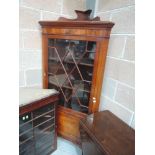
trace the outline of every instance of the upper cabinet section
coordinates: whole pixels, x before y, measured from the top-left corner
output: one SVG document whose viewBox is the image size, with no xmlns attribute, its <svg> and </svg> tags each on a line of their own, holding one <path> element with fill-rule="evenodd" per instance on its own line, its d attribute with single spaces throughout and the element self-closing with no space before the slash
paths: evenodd
<svg viewBox="0 0 155 155">
<path fill-rule="evenodd" d="M 58 133 L 68 139 L 77 143 L 80 143 L 79 132 L 78 125 L 79 127 L 79 120 L 87 114 L 92 113 L 97 111 L 100 103 L 100 98 L 102 87 L 102 82 L 108 46 L 110 35 L 111 30 L 114 25 L 112 22 L 100 21 L 100 17 L 96 17 L 90 20 L 90 16 L 91 10 L 84 11 L 76 11 L 77 15 L 77 19 L 67 19 L 63 17 L 59 17 L 59 21 L 41 21 L 39 22 L 42 27 L 42 45 L 43 49 L 42 53 L 43 67 L 43 88 L 53 89 L 53 88 L 60 92 L 60 100 L 58 108 L 58 125 L 59 123 Z M 68 133 L 68 125 L 71 129 Z"/>
</svg>

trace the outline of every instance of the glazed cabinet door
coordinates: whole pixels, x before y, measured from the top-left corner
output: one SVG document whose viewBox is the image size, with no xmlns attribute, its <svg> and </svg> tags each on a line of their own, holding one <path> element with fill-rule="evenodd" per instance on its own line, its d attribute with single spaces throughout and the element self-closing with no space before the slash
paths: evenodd
<svg viewBox="0 0 155 155">
<path fill-rule="evenodd" d="M 48 62 L 47 72 L 48 84 L 48 88 L 53 88 L 59 91 L 60 93 L 60 100 L 59 105 L 79 112 L 86 113 L 86 115 L 89 111 L 89 102 L 91 91 L 94 67 L 94 63 L 96 51 L 96 42 L 94 41 L 78 40 L 79 39 L 72 40 L 74 39 L 62 39 L 48 38 L 48 50 L 47 54 Z"/>
</svg>

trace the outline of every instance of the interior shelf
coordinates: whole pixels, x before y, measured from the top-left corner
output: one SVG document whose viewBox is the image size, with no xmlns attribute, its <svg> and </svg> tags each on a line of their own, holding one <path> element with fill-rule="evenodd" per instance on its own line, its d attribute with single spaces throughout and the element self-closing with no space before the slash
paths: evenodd
<svg viewBox="0 0 155 155">
<path fill-rule="evenodd" d="M 63 82 L 66 80 L 61 80 L 59 79 L 60 82 L 56 81 L 56 79 L 54 78 L 55 77 L 49 76 L 49 83 L 56 86 L 56 87 L 61 88 L 59 87 L 69 89 L 73 91 L 77 90 L 80 91 L 88 93 L 90 93 L 90 90 L 84 90 L 82 87 L 84 86 L 84 82 L 78 84 L 80 85 L 76 87 L 73 86 L 73 87 L 65 85 L 64 84 Z M 50 73 L 49 74 L 50 76 Z"/>
<path fill-rule="evenodd" d="M 89 62 L 91 61 L 88 59 L 82 59 L 80 63 L 76 61 L 80 60 L 79 59 L 75 59 L 77 64 L 77 65 L 81 65 L 91 67 L 93 67 L 93 64 Z M 75 62 L 71 60 L 64 60 L 61 62 L 71 64 L 75 64 Z M 47 60 L 52 61 L 59 62 L 59 60 L 55 58 L 50 58 Z"/>
</svg>

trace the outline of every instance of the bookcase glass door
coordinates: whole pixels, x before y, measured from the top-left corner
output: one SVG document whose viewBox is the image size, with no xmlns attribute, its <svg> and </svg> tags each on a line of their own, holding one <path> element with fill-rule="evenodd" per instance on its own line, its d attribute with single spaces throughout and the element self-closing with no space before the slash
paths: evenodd
<svg viewBox="0 0 155 155">
<path fill-rule="evenodd" d="M 96 47 L 96 42 L 92 41 L 71 40 L 61 39 L 48 39 L 48 88 L 53 88 L 59 91 L 60 93 L 60 100 L 59 104 L 62 106 L 81 112 L 86 113 L 88 113 L 89 101 L 92 81 L 93 71 Z"/>
</svg>

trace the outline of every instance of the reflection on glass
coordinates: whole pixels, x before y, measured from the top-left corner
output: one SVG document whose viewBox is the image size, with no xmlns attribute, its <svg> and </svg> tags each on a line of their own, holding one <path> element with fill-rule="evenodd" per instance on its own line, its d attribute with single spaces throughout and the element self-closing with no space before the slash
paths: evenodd
<svg viewBox="0 0 155 155">
<path fill-rule="evenodd" d="M 49 84 L 49 88 L 54 88 L 58 90 L 61 94 L 60 105 L 79 111 L 86 113 L 88 112 L 89 96 L 91 88 L 91 84 L 93 72 L 93 68 L 95 55 L 96 51 L 96 42 L 92 41 L 69 40 L 62 39 L 49 39 L 48 44 L 48 70 L 49 78 L 48 80 Z"/>
<path fill-rule="evenodd" d="M 26 154 L 34 155 L 34 149 L 33 145 L 34 147 L 33 134 L 33 128 L 32 124 L 31 113 L 26 113 L 28 114 L 25 114 L 19 117 L 19 145 L 20 143 L 19 148 L 19 154 L 22 155 L 28 155 Z"/>
<path fill-rule="evenodd" d="M 55 122 L 54 113 L 54 105 L 48 105 L 44 107 L 38 109 L 33 112 L 34 116 L 34 122 L 33 120 L 34 130 L 35 142 L 36 154 L 45 154 L 45 150 L 50 152 L 52 151 L 52 147 L 54 140 L 54 131 L 55 125 L 54 127 Z"/>
<path fill-rule="evenodd" d="M 19 144 L 20 142 L 19 149 L 19 154 L 22 155 L 43 155 L 52 154 L 50 153 L 54 150 L 55 126 L 55 104 L 49 104 L 45 106 L 33 111 L 34 112 L 27 113 L 19 117 Z"/>
</svg>

